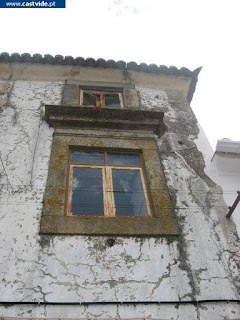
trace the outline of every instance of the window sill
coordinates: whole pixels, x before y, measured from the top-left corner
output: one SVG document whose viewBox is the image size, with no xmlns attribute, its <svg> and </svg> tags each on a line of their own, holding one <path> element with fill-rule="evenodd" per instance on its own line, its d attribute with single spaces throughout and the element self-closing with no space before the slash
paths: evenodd
<svg viewBox="0 0 240 320">
<path fill-rule="evenodd" d="M 46 105 L 45 108 L 45 119 L 49 124 L 51 126 L 56 127 L 67 127 L 92 128 L 96 129 L 101 128 L 106 129 L 134 130 L 149 131 L 157 133 L 160 131 L 163 126 L 163 112 L 151 111 L 137 111 L 122 109 L 99 108 L 95 108 L 83 106 L 77 107 L 68 106 Z"/>
<path fill-rule="evenodd" d="M 127 236 L 175 236 L 179 234 L 178 229 L 175 223 L 172 219 L 150 218 L 121 217 L 112 218 L 98 217 L 67 217 L 51 216 L 50 215 L 42 217 L 40 234 L 56 234 L 61 235 L 65 234 L 72 235 L 104 235 Z"/>
</svg>

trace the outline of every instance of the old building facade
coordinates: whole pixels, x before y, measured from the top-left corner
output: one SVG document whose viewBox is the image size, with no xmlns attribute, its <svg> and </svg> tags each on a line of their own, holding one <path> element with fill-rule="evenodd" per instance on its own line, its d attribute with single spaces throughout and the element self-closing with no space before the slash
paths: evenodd
<svg viewBox="0 0 240 320">
<path fill-rule="evenodd" d="M 170 67 L 110 61 L 55 56 L 10 55 L 3 53 L 0 57 L 0 94 L 1 206 L 0 215 L 1 230 L 0 261 L 1 281 L 1 296 L 0 315 L 5 318 L 120 319 L 240 319 L 239 304 L 240 286 L 239 277 L 239 241 L 234 223 L 225 218 L 227 207 L 223 200 L 221 188 L 212 181 L 204 171 L 205 165 L 198 123 L 190 107 L 190 102 L 196 86 L 199 70 L 192 71 Z M 94 190 L 94 197 L 88 195 Z"/>
</svg>

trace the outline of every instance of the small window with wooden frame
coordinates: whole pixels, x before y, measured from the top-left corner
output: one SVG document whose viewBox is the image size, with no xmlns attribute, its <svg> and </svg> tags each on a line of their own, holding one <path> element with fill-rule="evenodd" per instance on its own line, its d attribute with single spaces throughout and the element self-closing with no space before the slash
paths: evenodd
<svg viewBox="0 0 240 320">
<path fill-rule="evenodd" d="M 141 154 L 130 153 L 97 152 L 72 150 L 70 156 L 67 203 L 67 215 L 78 217 L 84 216 L 111 217 L 152 217 L 151 213 L 148 193 L 146 183 L 144 178 Z"/>
<path fill-rule="evenodd" d="M 124 108 L 124 106 L 122 92 L 116 91 L 104 91 L 90 90 L 86 90 L 80 89 L 80 105 L 91 107 L 104 108 L 115 109 L 119 109 Z"/>
</svg>

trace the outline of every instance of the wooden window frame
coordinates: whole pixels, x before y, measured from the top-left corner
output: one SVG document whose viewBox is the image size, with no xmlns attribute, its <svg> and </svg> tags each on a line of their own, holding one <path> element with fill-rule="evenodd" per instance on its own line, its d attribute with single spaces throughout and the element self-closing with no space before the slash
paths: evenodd
<svg viewBox="0 0 240 320">
<path fill-rule="evenodd" d="M 147 210 L 147 216 L 122 216 L 120 217 L 133 218 L 152 218 L 151 208 L 151 204 L 148 187 L 145 179 L 143 162 L 142 155 L 139 153 L 110 152 L 106 151 L 94 151 L 95 152 L 99 152 L 104 154 L 104 164 L 91 164 L 85 163 L 81 164 L 75 163 L 71 163 L 71 154 L 73 151 L 86 152 L 94 152 L 91 150 L 78 150 L 74 149 L 69 151 L 69 166 L 67 183 L 67 195 L 66 208 L 65 212 L 67 216 L 75 217 L 76 218 L 80 218 L 86 215 L 80 215 L 71 213 L 72 186 L 73 178 L 73 172 L 74 168 L 97 168 L 102 169 L 102 176 L 103 196 L 104 214 L 103 216 L 93 215 L 88 215 L 87 217 L 101 218 L 105 218 L 109 217 L 113 218 L 120 218 L 116 214 L 113 187 L 112 169 L 134 170 L 138 170 L 140 172 L 140 176 Z M 107 154 L 126 155 L 128 154 L 137 155 L 140 157 L 140 165 L 128 166 L 130 165 L 115 165 L 107 163 Z"/>
<path fill-rule="evenodd" d="M 100 100 L 98 104 L 96 105 L 86 105 L 89 106 L 95 107 L 98 108 L 105 108 L 105 95 L 108 94 L 118 94 L 121 108 L 119 109 L 124 109 L 124 105 L 123 96 L 122 92 L 114 90 L 95 90 L 81 89 L 80 87 L 80 91 L 79 98 L 80 106 L 87 106 L 83 104 L 83 96 L 84 92 L 85 92 L 89 94 L 96 94 L 100 95 Z"/>
</svg>

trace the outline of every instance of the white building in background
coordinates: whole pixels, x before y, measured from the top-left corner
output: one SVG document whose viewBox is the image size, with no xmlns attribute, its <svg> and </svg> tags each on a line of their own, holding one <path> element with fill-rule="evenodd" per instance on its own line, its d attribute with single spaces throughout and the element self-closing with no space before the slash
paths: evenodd
<svg viewBox="0 0 240 320">
<path fill-rule="evenodd" d="M 198 139 L 196 142 L 204 157 L 205 161 L 205 168 L 204 170 L 209 177 L 218 185 L 222 188 L 219 192 L 223 194 L 223 198 L 227 206 L 225 210 L 225 217 L 229 211 L 228 207 L 232 207 L 235 201 L 238 196 L 238 191 L 240 191 L 240 141 L 232 141 L 226 138 L 217 141 L 215 152 L 209 142 L 205 134 L 200 127 L 200 131 Z M 239 202 L 231 216 L 230 220 L 236 224 L 237 232 L 240 237 L 240 204 Z"/>
<path fill-rule="evenodd" d="M 213 165 L 215 166 L 218 173 L 217 179 L 216 183 L 217 183 L 222 187 L 223 191 L 223 196 L 227 206 L 231 207 L 235 201 L 238 194 L 237 192 L 240 191 L 240 141 L 233 141 L 226 139 L 218 140 L 215 153 L 214 154 L 212 160 Z M 239 236 L 240 236 L 240 203 L 239 203 L 232 214 L 232 219 L 236 224 Z"/>
</svg>

